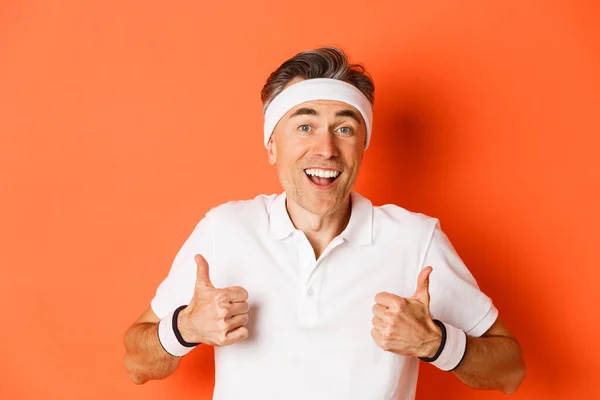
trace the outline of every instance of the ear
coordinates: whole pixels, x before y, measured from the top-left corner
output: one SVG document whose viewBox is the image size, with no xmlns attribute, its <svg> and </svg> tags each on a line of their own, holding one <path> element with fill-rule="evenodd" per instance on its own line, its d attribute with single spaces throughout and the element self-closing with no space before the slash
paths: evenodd
<svg viewBox="0 0 600 400">
<path fill-rule="evenodd" d="M 267 146 L 267 147 L 269 162 L 272 165 L 274 165 L 276 161 L 276 154 L 277 152 L 276 145 L 273 140 L 273 135 L 272 135 L 269 140 Z"/>
</svg>

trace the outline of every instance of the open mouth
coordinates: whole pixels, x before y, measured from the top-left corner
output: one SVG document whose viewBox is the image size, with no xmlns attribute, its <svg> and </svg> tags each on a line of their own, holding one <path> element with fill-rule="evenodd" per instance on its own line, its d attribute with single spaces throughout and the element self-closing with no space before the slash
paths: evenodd
<svg viewBox="0 0 600 400">
<path fill-rule="evenodd" d="M 331 187 L 341 174 L 341 172 L 336 170 L 328 169 L 310 168 L 304 170 L 309 180 L 315 185 L 320 188 L 327 188 Z"/>
</svg>

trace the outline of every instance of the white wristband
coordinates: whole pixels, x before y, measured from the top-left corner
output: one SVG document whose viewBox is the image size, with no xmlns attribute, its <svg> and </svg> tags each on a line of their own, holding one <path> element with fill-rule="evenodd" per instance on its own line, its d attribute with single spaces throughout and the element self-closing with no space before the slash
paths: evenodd
<svg viewBox="0 0 600 400">
<path fill-rule="evenodd" d="M 467 337 L 466 333 L 460 329 L 452 326 L 448 324 L 444 324 L 446 331 L 446 341 L 443 350 L 437 359 L 431 363 L 443 371 L 450 371 L 457 367 L 464 357 L 466 353 Z"/>
<path fill-rule="evenodd" d="M 174 322 L 173 320 L 174 314 L 177 310 L 174 310 L 161 319 L 158 325 L 158 337 L 160 343 L 166 352 L 174 356 L 182 356 L 190 352 L 195 347 L 187 347 L 180 343 L 175 334 L 173 326 Z"/>
</svg>

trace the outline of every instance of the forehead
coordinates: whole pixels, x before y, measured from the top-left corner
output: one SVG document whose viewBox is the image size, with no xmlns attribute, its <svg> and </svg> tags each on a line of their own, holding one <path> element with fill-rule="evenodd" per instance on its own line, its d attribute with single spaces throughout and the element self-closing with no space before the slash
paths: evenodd
<svg viewBox="0 0 600 400">
<path fill-rule="evenodd" d="M 312 109 L 316 111 L 320 115 L 333 116 L 340 111 L 345 110 L 350 110 L 354 112 L 358 117 L 363 124 L 364 122 L 361 114 L 356 108 L 351 105 L 341 101 L 333 100 L 311 100 L 299 104 L 290 109 L 284 116 L 284 118 L 288 118 L 297 110 L 305 108 Z"/>
</svg>

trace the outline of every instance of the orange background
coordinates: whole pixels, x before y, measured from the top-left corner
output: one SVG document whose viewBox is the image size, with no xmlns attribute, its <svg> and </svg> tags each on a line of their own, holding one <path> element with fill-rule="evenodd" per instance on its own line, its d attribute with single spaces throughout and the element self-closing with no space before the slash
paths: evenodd
<svg viewBox="0 0 600 400">
<path fill-rule="evenodd" d="M 600 191 L 600 48 L 599 7 L 595 1 L 430 1 L 424 2 L 308 1 L 289 3 L 272 0 L 260 2 L 40 1 L 2 1 L 0 5 L 0 301 L 3 310 L 0 331 L 0 399 L 209 399 L 213 382 L 212 349 L 205 346 L 188 355 L 170 378 L 137 386 L 130 382 L 122 363 L 124 332 L 146 307 L 184 240 L 207 209 L 223 202 L 282 190 L 262 146 L 262 118 L 259 92 L 269 73 L 296 52 L 324 45 L 345 47 L 353 61 L 363 62 L 374 77 L 376 88 L 374 135 L 356 189 L 377 204 L 392 203 L 439 218 L 450 239 L 523 347 L 529 372 L 515 399 L 589 399 L 599 395 L 591 381 L 600 369 L 598 316 L 600 265 L 598 238 Z M 452 375 L 422 364 L 417 399 L 495 399 L 504 395 L 470 389 Z"/>
</svg>

